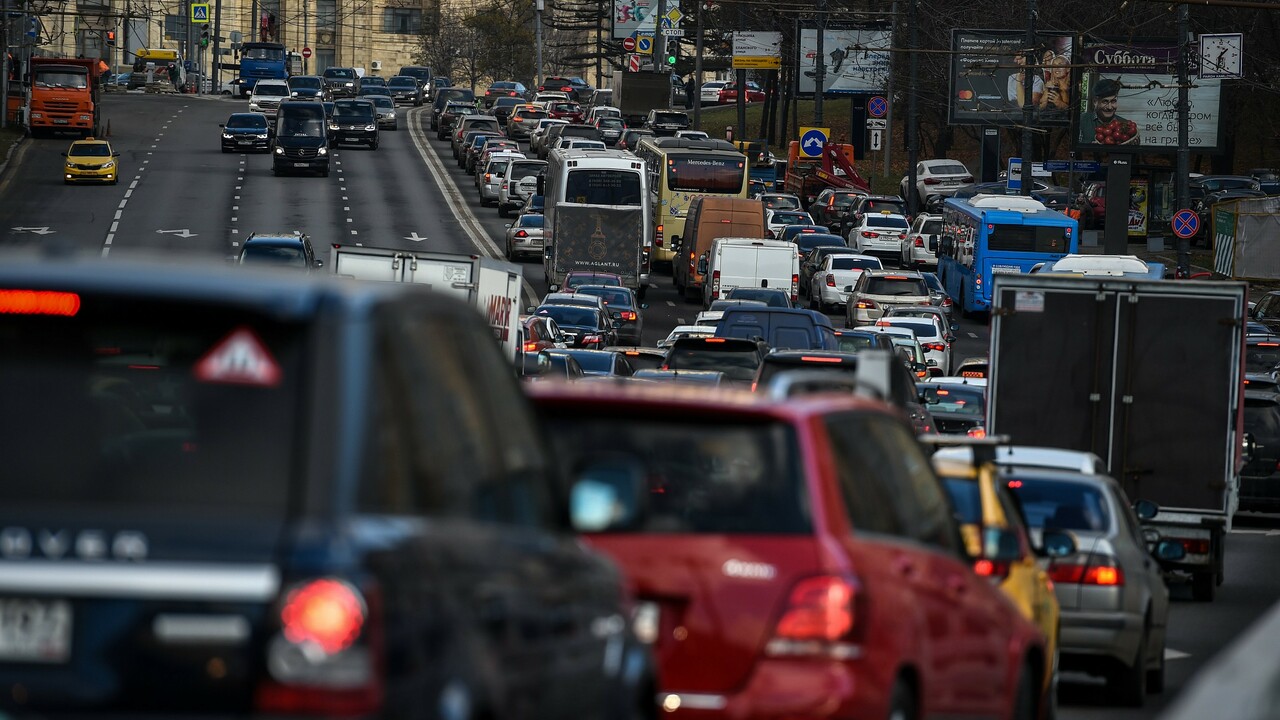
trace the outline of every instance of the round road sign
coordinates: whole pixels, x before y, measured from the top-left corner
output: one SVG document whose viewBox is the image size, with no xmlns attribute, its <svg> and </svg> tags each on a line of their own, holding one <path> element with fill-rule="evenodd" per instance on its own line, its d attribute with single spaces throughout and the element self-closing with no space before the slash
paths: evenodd
<svg viewBox="0 0 1280 720">
<path fill-rule="evenodd" d="M 308 47 L 304 47 L 302 50 L 302 56 L 308 60 L 312 55 L 312 50 Z"/>
<path fill-rule="evenodd" d="M 828 136 L 824 129 L 816 128 L 811 128 L 802 133 L 800 140 L 800 148 L 802 153 L 808 157 L 817 157 L 821 155 L 827 141 Z"/>
<path fill-rule="evenodd" d="M 885 97 L 881 96 L 872 96 L 867 103 L 867 110 L 869 115 L 874 118 L 882 118 L 886 116 L 888 109 L 888 103 Z"/>
<path fill-rule="evenodd" d="M 1192 237 L 1198 232 L 1200 224 L 1200 219 L 1196 213 L 1188 209 L 1181 209 L 1174 214 L 1171 223 L 1174 234 L 1178 237 L 1184 239 Z"/>
<path fill-rule="evenodd" d="M 625 52 L 634 52 L 636 45 L 636 41 L 634 37 L 627 37 L 622 40 L 622 46 Z"/>
</svg>

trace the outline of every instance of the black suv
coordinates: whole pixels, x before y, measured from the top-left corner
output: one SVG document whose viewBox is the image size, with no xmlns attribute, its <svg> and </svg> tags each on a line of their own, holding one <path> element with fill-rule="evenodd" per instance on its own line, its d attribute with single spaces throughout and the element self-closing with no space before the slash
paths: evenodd
<svg viewBox="0 0 1280 720">
<path fill-rule="evenodd" d="M 820 193 L 808 207 L 808 211 L 814 220 L 815 224 L 827 226 L 833 233 L 841 234 L 850 216 L 850 212 L 859 198 L 868 194 L 860 190 L 828 188 Z"/>
<path fill-rule="evenodd" d="M 443 110 L 450 103 L 465 103 L 474 105 L 476 101 L 475 94 L 470 89 L 464 88 L 445 87 L 436 92 L 432 98 L 432 109 L 430 130 L 440 132 L 440 126 L 439 121 Z"/>
<path fill-rule="evenodd" d="M 331 123 L 335 147 L 344 143 L 365 144 L 376 151 L 380 141 L 376 109 L 372 101 L 365 99 L 343 99 L 335 102 L 335 107 Z"/>
<path fill-rule="evenodd" d="M 309 236 L 299 230 L 289 233 L 251 233 L 243 243 L 237 262 L 243 265 L 262 265 L 305 272 L 310 272 L 322 267 L 323 261 L 317 258 Z"/>
<path fill-rule="evenodd" d="M 650 110 L 643 127 L 650 130 L 657 136 L 674 136 L 677 131 L 689 129 L 691 125 L 689 116 L 682 111 L 664 110 Z"/>
<path fill-rule="evenodd" d="M 0 313 L 0 389 L 8 411 L 0 416 L 5 482 L 0 485 L 0 524 L 7 540 L 0 562 L 0 597 L 24 619 L 8 626 L 0 680 L 23 691 L 0 701 L 5 714 L 398 717 L 414 702 L 430 717 L 467 717 L 580 718 L 636 717 L 655 706 L 650 655 L 633 637 L 621 576 L 610 562 L 586 549 L 570 526 L 570 495 L 601 484 L 587 473 L 582 487 L 561 480 L 514 375 L 483 318 L 470 305 L 412 284 L 340 282 L 331 277 L 157 261 L 35 260 L 13 257 L 0 264 L 0 306 L 23 310 Z"/>
<path fill-rule="evenodd" d="M 332 98 L 347 98 L 354 97 L 359 93 L 360 79 L 354 68 L 346 67 L 330 67 L 323 71 L 322 76 Z"/>
<path fill-rule="evenodd" d="M 432 71 L 429 67 L 409 65 L 411 66 L 402 66 L 397 74 L 401 76 L 410 76 L 415 78 L 422 93 L 425 99 L 428 86 L 432 78 Z"/>
</svg>

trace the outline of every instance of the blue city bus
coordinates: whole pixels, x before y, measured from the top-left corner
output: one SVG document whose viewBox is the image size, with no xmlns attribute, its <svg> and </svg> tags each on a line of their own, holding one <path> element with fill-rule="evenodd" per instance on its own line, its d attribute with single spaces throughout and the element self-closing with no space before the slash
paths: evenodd
<svg viewBox="0 0 1280 720">
<path fill-rule="evenodd" d="M 994 273 L 1028 273 L 1037 263 L 1050 263 L 1078 250 L 1078 222 L 1062 213 L 1047 209 L 1041 202 L 1028 197 L 1000 195 L 977 195 L 966 199 L 948 199 L 944 204 L 941 232 L 938 247 L 938 274 L 944 288 L 964 315 L 989 311 L 992 300 L 991 280 Z"/>
<path fill-rule="evenodd" d="M 258 79 L 285 79 L 289 78 L 287 53 L 283 44 L 272 42 L 246 42 L 241 45 L 239 69 L 241 81 L 239 87 L 242 95 L 249 95 Z"/>
</svg>

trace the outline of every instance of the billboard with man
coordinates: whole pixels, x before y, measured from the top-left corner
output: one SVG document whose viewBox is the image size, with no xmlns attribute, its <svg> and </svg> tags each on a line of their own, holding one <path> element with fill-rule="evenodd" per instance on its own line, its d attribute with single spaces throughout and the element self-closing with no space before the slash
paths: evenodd
<svg viewBox="0 0 1280 720">
<path fill-rule="evenodd" d="M 1025 33 L 1011 30 L 954 30 L 952 36 L 951 87 L 948 121 L 955 125 L 1009 125 L 1022 123 L 1025 98 L 1025 72 L 1027 57 Z M 1033 121 L 1036 125 L 1061 126 L 1069 124 L 1072 96 L 1072 74 L 1073 38 L 1068 33 L 1037 33 L 1034 51 L 1035 67 L 1031 70 Z"/>
</svg>

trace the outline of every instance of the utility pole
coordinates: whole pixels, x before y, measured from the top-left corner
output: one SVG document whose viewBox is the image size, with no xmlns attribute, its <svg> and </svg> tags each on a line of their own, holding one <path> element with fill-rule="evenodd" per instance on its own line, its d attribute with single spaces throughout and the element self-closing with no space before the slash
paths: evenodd
<svg viewBox="0 0 1280 720">
<path fill-rule="evenodd" d="M 1178 209 L 1189 208 L 1189 97 L 1189 46 L 1189 5 L 1184 3 L 1179 5 L 1178 28 L 1178 46 L 1179 50 L 1178 63 L 1178 146 L 1176 151 L 1175 188 L 1176 205 Z M 1190 239 L 1176 238 L 1176 260 L 1178 273 L 1190 277 Z M 1203 228 L 1206 237 L 1212 237 L 1212 228 Z M 1211 215 L 1208 222 L 1212 223 Z"/>
<path fill-rule="evenodd" d="M 814 125 L 818 127 L 824 126 L 824 114 L 823 99 L 826 70 L 824 41 L 825 41 L 826 16 L 827 0 L 817 0 L 816 29 L 815 69 L 814 118 Z"/>
<path fill-rule="evenodd" d="M 543 56 L 542 15 L 545 4 L 544 0 L 535 0 L 535 34 L 536 56 L 536 70 L 535 72 L 537 85 L 540 87 L 543 81 Z"/>
<path fill-rule="evenodd" d="M 222 0 L 214 0 L 214 15 L 212 45 L 212 83 L 210 89 L 213 94 L 221 94 L 220 70 L 221 58 L 220 50 L 221 44 L 221 24 Z"/>
<path fill-rule="evenodd" d="M 662 31 L 662 20 L 667 12 L 667 0 L 658 0 L 657 13 L 653 18 L 655 22 L 652 60 L 654 72 L 660 72 L 665 64 L 666 52 L 666 38 Z M 668 92 L 669 102 L 673 95 L 672 91 Z"/>
<path fill-rule="evenodd" d="M 9 92 L 8 81 L 9 73 L 8 30 L 10 21 L 9 14 L 9 0 L 0 0 L 0 129 L 6 128 L 8 124 L 8 96 Z"/>
<path fill-rule="evenodd" d="M 307 0 L 302 0 L 303 20 L 302 44 L 303 49 L 310 47 L 309 8 Z M 303 75 L 309 74 L 309 60 L 304 52 L 303 61 Z"/>
<path fill-rule="evenodd" d="M 604 12 L 605 6 L 603 0 L 601 1 L 597 9 L 596 33 L 595 38 L 596 80 L 595 87 L 598 88 L 602 87 L 603 25 Z"/>
<path fill-rule="evenodd" d="M 701 88 L 703 83 L 704 19 L 703 14 L 706 0 L 696 0 L 695 20 L 696 24 L 694 71 L 696 97 L 692 98 L 693 108 L 693 128 L 701 131 L 701 111 L 702 107 L 701 94 Z"/>
<path fill-rule="evenodd" d="M 916 51 L 919 43 L 918 0 L 911 0 L 909 9 L 910 37 L 908 99 L 907 135 L 905 139 L 907 151 L 908 175 L 907 201 L 909 213 L 914 216 L 919 210 L 916 167 L 918 159 L 918 110 L 917 105 L 918 83 L 918 55 Z"/>
<path fill-rule="evenodd" d="M 888 108 L 886 118 L 884 136 L 884 148 L 883 173 L 888 179 L 891 169 L 893 121 L 894 93 L 894 53 L 889 53 L 889 67 L 886 94 Z M 892 30 L 890 38 L 890 45 L 893 46 L 896 35 L 899 6 L 898 0 L 894 0 L 892 7 Z"/>
<path fill-rule="evenodd" d="M 1023 91 L 1024 97 L 1023 108 L 1021 187 L 1020 195 L 1029 197 L 1032 193 L 1032 165 L 1033 147 L 1032 126 L 1034 109 L 1033 100 L 1034 79 L 1033 68 L 1039 62 L 1035 48 L 1036 0 L 1027 0 L 1027 27 L 1025 41 L 1025 62 L 1023 68 Z"/>
<path fill-rule="evenodd" d="M 736 107 L 737 115 L 735 126 L 734 140 L 746 141 L 749 137 L 746 131 L 747 70 L 738 68 L 735 72 L 735 80 L 738 90 L 736 94 Z M 743 4 L 737 3 L 737 31 L 745 31 L 745 17 Z"/>
</svg>

